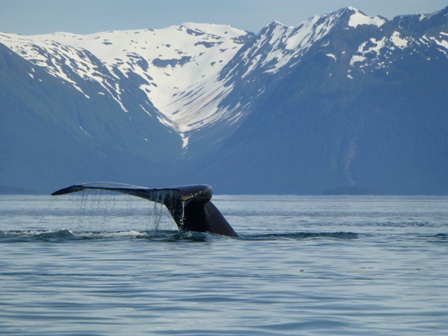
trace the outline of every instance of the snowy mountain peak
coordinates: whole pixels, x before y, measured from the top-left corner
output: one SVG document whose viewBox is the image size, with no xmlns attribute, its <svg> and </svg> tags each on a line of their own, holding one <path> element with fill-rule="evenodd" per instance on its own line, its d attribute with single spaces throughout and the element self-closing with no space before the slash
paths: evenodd
<svg viewBox="0 0 448 336">
<path fill-rule="evenodd" d="M 349 6 L 328 14 L 325 16 L 332 16 L 338 19 L 342 24 L 352 28 L 356 28 L 363 25 L 372 25 L 380 27 L 388 21 L 386 19 L 379 16 L 374 17 L 367 15 L 360 10 L 354 7 Z"/>
<path fill-rule="evenodd" d="M 264 29 L 268 29 L 287 28 L 293 28 L 293 26 L 289 26 L 279 21 L 273 20 L 275 21 L 271 21 L 268 25 L 264 27 Z"/>
<path fill-rule="evenodd" d="M 326 36 L 338 23 L 340 19 L 344 14 L 344 10 L 320 16 L 317 15 L 301 23 L 294 27 L 288 26 L 276 21 L 272 22 L 261 30 L 259 34 L 241 50 L 237 56 L 224 71 L 227 78 L 231 77 L 232 69 L 238 69 L 237 73 L 240 77 L 244 78 L 248 77 L 251 72 L 258 71 L 275 74 L 281 69 L 286 66 L 291 67 L 298 63 L 303 55 L 317 42 Z"/>
<path fill-rule="evenodd" d="M 373 17 L 366 15 L 360 11 L 352 9 L 354 12 L 350 17 L 348 24 L 351 27 L 355 28 L 361 25 L 373 25 L 379 27 L 380 27 L 386 23 L 385 19 L 378 16 Z"/>
</svg>

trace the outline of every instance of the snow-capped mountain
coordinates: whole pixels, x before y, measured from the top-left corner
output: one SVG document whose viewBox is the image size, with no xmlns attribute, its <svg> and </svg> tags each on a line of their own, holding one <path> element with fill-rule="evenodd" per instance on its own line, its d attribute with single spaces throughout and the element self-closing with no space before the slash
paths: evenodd
<svg viewBox="0 0 448 336">
<path fill-rule="evenodd" d="M 112 31 L 86 35 L 79 35 L 68 33 L 57 33 L 46 35 L 25 36 L 13 34 L 0 34 L 0 41 L 26 59 L 79 90 L 88 100 L 90 96 L 84 93 L 80 81 L 87 81 L 99 83 L 103 89 L 96 94 L 112 97 L 125 113 L 129 108 L 122 102 L 122 92 L 126 90 L 120 80 L 124 77 L 137 82 L 149 101 L 159 111 L 157 115 L 160 121 L 176 130 L 183 138 L 185 148 L 191 133 L 205 126 L 225 120 L 235 124 L 248 108 L 247 104 L 222 104 L 237 82 L 249 80 L 251 72 L 258 78 L 260 73 L 276 75 L 283 68 L 290 69 L 300 62 L 309 49 L 320 42 L 324 48 L 330 44 L 329 34 L 336 29 L 354 30 L 363 26 L 374 27 L 379 32 L 389 32 L 371 35 L 359 44 L 354 52 L 347 54 L 347 50 L 339 50 L 339 55 L 329 52 L 327 56 L 334 59 L 350 57 L 350 67 L 347 71 L 347 77 L 352 78 L 355 69 L 365 72 L 368 68 L 377 69 L 387 67 L 387 58 L 396 51 L 423 45 L 435 47 L 445 56 L 448 51 L 448 36 L 442 32 L 437 36 L 429 36 L 425 33 L 420 36 L 405 34 L 406 16 L 397 17 L 392 23 L 381 17 L 371 17 L 354 8 L 350 7 L 336 12 L 313 17 L 295 27 L 289 27 L 277 22 L 272 22 L 256 35 L 228 26 L 221 25 L 189 23 L 156 30 Z M 416 25 L 422 26 L 437 14 L 419 16 Z M 145 103 L 140 106 L 150 115 Z M 261 86 L 257 95 L 264 92 Z"/>
<path fill-rule="evenodd" d="M 32 112 L 39 101 L 38 118 L 56 120 L 70 143 L 79 142 L 93 150 L 89 163 L 100 152 L 107 158 L 133 153 L 132 161 L 147 160 L 144 165 L 155 171 L 162 170 L 164 176 L 182 175 L 187 183 L 209 181 L 228 192 L 272 192 L 315 193 L 339 186 L 369 186 L 388 193 L 448 192 L 446 145 L 448 116 L 446 112 L 448 84 L 448 7 L 433 14 L 400 16 L 391 20 L 378 16 L 372 17 L 350 6 L 337 11 L 313 17 L 293 27 L 274 21 L 255 34 L 224 25 L 188 23 L 157 30 L 113 31 L 87 35 L 64 33 L 30 36 L 0 33 L 0 43 L 8 47 L 3 63 L 3 106 L 10 106 L 12 119 L 21 112 L 29 114 L 20 118 L 38 121 Z M 50 97 L 50 90 L 56 90 L 59 95 Z M 12 134 L 13 126 L 4 133 Z M 16 100 L 8 99 L 10 92 Z M 16 80 L 21 84 L 9 85 Z"/>
<path fill-rule="evenodd" d="M 371 17 L 354 8 L 348 7 L 336 12 L 314 17 L 294 27 L 286 26 L 278 22 L 273 22 L 262 30 L 259 34 L 242 48 L 223 70 L 222 76 L 227 77 L 234 76 L 249 81 L 252 73 L 258 78 L 260 73 L 278 75 L 283 71 L 290 72 L 296 65 L 302 61 L 311 48 L 320 47 L 322 52 L 326 51 L 325 56 L 335 61 L 343 59 L 348 66 L 346 75 L 349 79 L 353 77 L 352 71 L 359 71 L 363 73 L 386 68 L 393 63 L 396 53 L 402 56 L 406 53 L 420 52 L 424 50 L 431 50 L 435 52 L 436 57 L 446 57 L 448 52 L 448 37 L 446 32 L 436 29 L 432 30 L 419 29 L 426 26 L 433 27 L 432 21 L 440 21 L 441 16 L 446 21 L 446 9 L 431 15 L 405 16 L 398 17 L 391 21 L 381 17 Z M 353 40 L 343 45 L 336 43 L 342 34 L 349 34 Z"/>
<path fill-rule="evenodd" d="M 83 91 L 81 81 L 89 81 L 99 83 L 102 89 L 96 94 L 109 96 L 117 102 L 125 113 L 129 111 L 122 98 L 122 92 L 128 89 L 120 82 L 123 77 L 139 82 L 139 87 L 146 95 L 148 99 L 159 112 L 158 117 L 164 123 L 178 131 L 184 138 L 185 147 L 189 138 L 183 134 L 219 119 L 226 118 L 226 111 L 220 111 L 216 104 L 232 89 L 223 87 L 217 78 L 222 68 L 252 35 L 247 32 L 229 26 L 209 24 L 186 23 L 158 30 L 111 31 L 87 35 L 79 35 L 67 33 L 56 33 L 48 35 L 24 36 L 13 34 L 1 34 L 0 41 L 17 53 L 37 66 L 43 67 L 48 73 L 68 83 L 84 94 L 87 99 L 91 98 Z M 145 105 L 140 106 L 145 110 Z"/>
<path fill-rule="evenodd" d="M 207 167 L 208 171 L 215 172 L 220 166 L 233 173 L 226 182 L 262 191 L 269 183 L 272 193 L 284 188 L 310 193 L 342 185 L 357 186 L 372 186 L 388 193 L 410 192 L 414 188 L 426 193 L 448 191 L 448 179 L 442 171 L 448 169 L 447 144 L 440 140 L 448 137 L 448 129 L 443 126 L 448 120 L 448 76 L 447 38 L 448 26 L 448 8 L 427 16 L 404 16 L 390 21 L 380 17 L 370 17 L 353 8 L 346 9 L 314 18 L 296 27 L 286 27 L 274 21 L 241 49 L 223 70 L 222 75 L 236 82 L 234 91 L 226 97 L 223 103 L 237 101 L 243 106 L 248 106 L 244 120 L 232 137 L 223 143 L 221 153 L 209 162 L 218 162 L 217 166 Z M 429 179 L 447 187 L 431 189 Z M 250 176 L 248 182 L 239 176 Z"/>
</svg>

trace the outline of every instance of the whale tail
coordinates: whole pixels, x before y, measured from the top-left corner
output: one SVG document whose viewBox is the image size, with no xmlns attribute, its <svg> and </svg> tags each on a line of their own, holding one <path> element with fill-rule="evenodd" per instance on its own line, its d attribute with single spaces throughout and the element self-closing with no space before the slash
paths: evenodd
<svg viewBox="0 0 448 336">
<path fill-rule="evenodd" d="M 169 211 L 179 229 L 187 231 L 210 232 L 233 237 L 239 237 L 221 213 L 211 201 L 213 193 L 212 188 L 207 185 L 191 185 L 168 188 L 153 189 L 145 187 L 138 186 L 119 183 L 103 182 L 94 182 L 75 185 L 55 191 L 51 194 L 55 196 L 76 192 L 88 189 L 105 190 L 123 193 L 146 199 L 153 202 L 164 204 Z"/>
</svg>

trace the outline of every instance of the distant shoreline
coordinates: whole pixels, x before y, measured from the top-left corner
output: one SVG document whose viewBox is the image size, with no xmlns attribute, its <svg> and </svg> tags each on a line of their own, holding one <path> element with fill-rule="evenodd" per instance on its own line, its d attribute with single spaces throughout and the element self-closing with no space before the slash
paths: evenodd
<svg viewBox="0 0 448 336">
<path fill-rule="evenodd" d="M 372 188 L 355 186 L 345 186 L 343 187 L 338 187 L 330 189 L 324 191 L 323 195 L 384 195 L 380 192 Z"/>
<path fill-rule="evenodd" d="M 37 192 L 33 190 L 20 187 L 17 187 L 0 185 L 0 195 L 38 195 L 38 193 Z"/>
</svg>

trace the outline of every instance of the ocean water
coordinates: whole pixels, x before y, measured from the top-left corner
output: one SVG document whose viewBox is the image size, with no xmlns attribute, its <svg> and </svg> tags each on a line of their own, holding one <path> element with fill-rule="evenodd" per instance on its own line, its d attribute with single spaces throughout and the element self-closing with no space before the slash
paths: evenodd
<svg viewBox="0 0 448 336">
<path fill-rule="evenodd" d="M 81 193 L 57 197 L 45 196 L 0 196 L 0 335 L 337 335 L 446 335 L 448 328 L 448 197 L 335 196 L 214 196 L 214 202 L 242 238 L 231 238 L 205 233 L 179 232 L 167 211 L 154 203 L 124 195 Z"/>
</svg>

